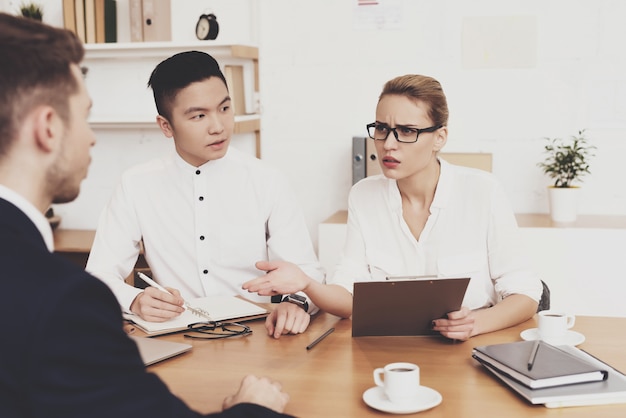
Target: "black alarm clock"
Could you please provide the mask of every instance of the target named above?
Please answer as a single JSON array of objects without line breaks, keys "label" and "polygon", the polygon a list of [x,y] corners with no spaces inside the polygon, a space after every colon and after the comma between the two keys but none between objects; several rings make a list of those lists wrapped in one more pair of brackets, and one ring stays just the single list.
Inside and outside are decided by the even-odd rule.
[{"label": "black alarm clock", "polygon": [[196,26],[196,35],[199,40],[213,40],[217,38],[219,31],[219,25],[216,18],[215,14],[209,13],[211,14],[203,14],[200,16]]}]

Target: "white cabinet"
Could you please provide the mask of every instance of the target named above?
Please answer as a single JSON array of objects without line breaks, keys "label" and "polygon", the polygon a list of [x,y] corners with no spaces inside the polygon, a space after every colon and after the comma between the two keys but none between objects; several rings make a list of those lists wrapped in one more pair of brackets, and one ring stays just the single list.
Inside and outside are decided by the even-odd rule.
[{"label": "white cabinet", "polygon": [[579,216],[575,223],[558,225],[549,220],[549,215],[525,215],[517,215],[521,230],[521,234],[527,248],[533,268],[550,287],[552,308],[569,312],[578,315],[618,316],[626,317],[626,224],[626,216],[609,216],[595,215]]},{"label": "white cabinet", "polygon": [[[552,222],[547,214],[516,214],[521,230],[521,235],[527,248],[531,266],[549,286],[551,290],[551,308],[579,315],[616,316],[626,316],[626,216],[580,216],[575,223],[558,225]],[[319,260],[331,276],[340,259],[346,233],[347,211],[339,211],[319,225]]]}]

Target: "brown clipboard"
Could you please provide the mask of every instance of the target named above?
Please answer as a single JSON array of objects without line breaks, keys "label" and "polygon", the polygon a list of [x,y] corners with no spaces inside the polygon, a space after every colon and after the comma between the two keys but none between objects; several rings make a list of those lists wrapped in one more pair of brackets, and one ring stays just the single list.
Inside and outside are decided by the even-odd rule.
[{"label": "brown clipboard", "polygon": [[362,282],[354,282],[352,325],[352,336],[423,336],[440,334],[431,329],[432,320],[444,317],[448,313],[460,309],[470,278],[422,278],[410,279],[404,278],[395,280],[391,278],[386,281]]}]

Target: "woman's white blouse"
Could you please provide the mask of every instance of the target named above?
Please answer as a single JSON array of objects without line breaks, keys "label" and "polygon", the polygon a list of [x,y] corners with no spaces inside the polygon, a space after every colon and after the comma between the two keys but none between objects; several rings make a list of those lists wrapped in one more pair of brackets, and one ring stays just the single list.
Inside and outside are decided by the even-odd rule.
[{"label": "woman's white blouse", "polygon": [[354,282],[385,280],[387,276],[432,275],[442,278],[471,277],[463,304],[471,309],[492,306],[510,294],[524,294],[537,301],[541,297],[542,285],[536,274],[529,270],[514,214],[501,187],[491,174],[480,170],[452,165],[441,159],[441,172],[427,221],[418,241],[412,234],[403,218],[401,197],[396,182],[381,175],[365,178],[353,186],[349,195],[347,238],[340,264],[328,283],[339,284],[352,293]]}]

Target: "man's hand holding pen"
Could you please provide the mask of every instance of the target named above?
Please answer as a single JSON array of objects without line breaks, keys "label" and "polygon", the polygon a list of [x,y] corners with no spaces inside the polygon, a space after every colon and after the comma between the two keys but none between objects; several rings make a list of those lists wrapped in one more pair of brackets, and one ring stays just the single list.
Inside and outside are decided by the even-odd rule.
[{"label": "man's hand holding pen", "polygon": [[133,313],[148,321],[157,322],[162,322],[178,316],[185,311],[184,305],[184,300],[181,296],[179,291],[171,288],[167,288],[167,292],[160,290],[155,287],[150,286],[145,288],[143,292],[139,293],[132,303],[130,308]]}]

